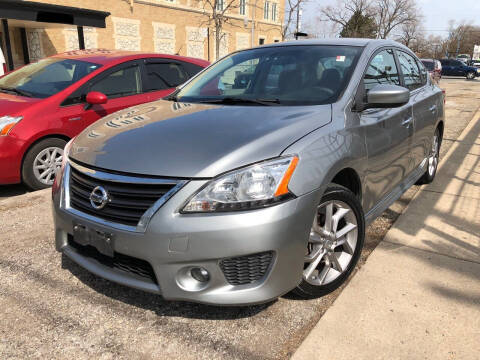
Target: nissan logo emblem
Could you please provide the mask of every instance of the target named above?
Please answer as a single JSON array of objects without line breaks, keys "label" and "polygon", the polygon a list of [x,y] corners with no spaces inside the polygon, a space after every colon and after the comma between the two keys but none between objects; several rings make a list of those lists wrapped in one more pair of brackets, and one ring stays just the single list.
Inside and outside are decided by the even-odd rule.
[{"label": "nissan logo emblem", "polygon": [[89,199],[91,204],[94,209],[99,210],[103,209],[107,204],[110,200],[110,198],[106,190],[101,186],[96,186],[93,190],[90,195]]}]

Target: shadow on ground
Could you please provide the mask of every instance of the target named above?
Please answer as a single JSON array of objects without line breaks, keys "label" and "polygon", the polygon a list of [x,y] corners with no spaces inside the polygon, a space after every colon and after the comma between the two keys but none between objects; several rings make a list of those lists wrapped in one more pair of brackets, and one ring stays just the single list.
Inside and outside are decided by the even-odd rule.
[{"label": "shadow on ground", "polygon": [[22,184],[16,184],[14,185],[0,185],[0,199],[9,197],[23,195],[30,191]]}]

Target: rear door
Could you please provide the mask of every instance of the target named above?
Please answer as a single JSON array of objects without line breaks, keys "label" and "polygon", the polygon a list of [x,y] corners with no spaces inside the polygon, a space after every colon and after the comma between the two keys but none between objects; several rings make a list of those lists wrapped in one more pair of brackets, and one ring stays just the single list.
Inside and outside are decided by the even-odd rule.
[{"label": "rear door", "polygon": [[[144,93],[142,81],[141,65],[139,61],[131,61],[115,66],[98,75],[69,96],[62,104],[63,121],[69,122],[70,126],[74,126],[78,132],[98,119],[107,115],[125,108],[143,103],[148,102],[148,95]],[[91,91],[97,91],[103,93],[107,96],[108,100],[106,104],[98,104],[91,106],[86,103],[86,95]]]},{"label": "rear door", "polygon": [[450,60],[446,59],[448,60],[443,60],[441,61],[442,69],[442,75],[450,76],[452,75],[452,71],[451,67]]},{"label": "rear door", "polygon": [[145,92],[148,96],[149,101],[154,101],[162,98],[174,91],[176,87],[187,81],[190,77],[182,62],[171,59],[149,58],[143,61]]},{"label": "rear door", "polygon": [[461,62],[457,60],[450,60],[452,65],[452,75],[457,76],[465,76],[465,65]]},{"label": "rear door", "polygon": [[413,113],[413,124],[414,132],[411,153],[413,161],[413,166],[412,170],[419,168],[428,155],[429,144],[433,135],[433,129],[437,115],[437,107],[434,94],[436,87],[428,84],[427,71],[421,62],[414,57],[413,55],[401,50],[397,50],[397,53],[401,71],[404,81],[403,85],[410,90],[410,103]]},{"label": "rear door", "polygon": [[[376,108],[363,111],[360,115],[360,123],[365,132],[367,150],[368,154],[368,170],[366,184],[366,194],[365,198],[369,203],[365,205],[370,209],[387,196],[403,181],[412,168],[412,159],[410,153],[413,134],[412,111],[411,103],[395,108]],[[402,85],[397,61],[393,49],[386,48],[379,51],[372,57],[365,73],[363,83],[367,92],[377,85],[382,84]]]}]

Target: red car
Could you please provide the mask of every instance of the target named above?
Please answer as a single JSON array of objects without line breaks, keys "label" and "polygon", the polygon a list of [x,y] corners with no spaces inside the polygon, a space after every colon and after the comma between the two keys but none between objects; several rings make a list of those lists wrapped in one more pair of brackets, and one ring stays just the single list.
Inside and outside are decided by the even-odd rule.
[{"label": "red car", "polygon": [[439,60],[431,59],[421,59],[422,62],[425,67],[429,73],[431,77],[433,82],[438,85],[441,79],[442,75],[442,66]]},{"label": "red car", "polygon": [[208,65],[207,61],[179,56],[103,50],[82,50],[56,55],[25,66],[0,78],[0,184],[25,183],[30,189],[40,189],[52,185],[56,170],[60,166],[65,144],[86,127],[98,119],[121,109],[159,99],[171,93],[174,88],[187,80]]}]

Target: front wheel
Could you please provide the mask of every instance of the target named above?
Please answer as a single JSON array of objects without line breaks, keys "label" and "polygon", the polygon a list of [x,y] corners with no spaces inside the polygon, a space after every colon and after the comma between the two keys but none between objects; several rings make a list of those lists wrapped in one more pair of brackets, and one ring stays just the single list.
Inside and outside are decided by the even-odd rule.
[{"label": "front wheel", "polygon": [[473,80],[474,79],[476,74],[473,72],[468,72],[466,75],[466,79],[471,80]]},{"label": "front wheel", "polygon": [[22,169],[22,177],[24,184],[28,186],[31,190],[38,190],[50,187],[54,181],[56,173],[61,166],[63,155],[63,150],[66,144],[65,140],[57,138],[48,138],[38,142],[30,149],[28,151],[24,159]]},{"label": "front wheel", "polygon": [[363,210],[357,197],[349,190],[342,186],[334,184],[328,187],[317,208],[310,234],[304,259],[304,268],[300,285],[292,291],[302,298],[316,298],[327,294],[333,291],[343,284],[353,270],[360,256],[363,247],[365,235],[365,226]]}]

